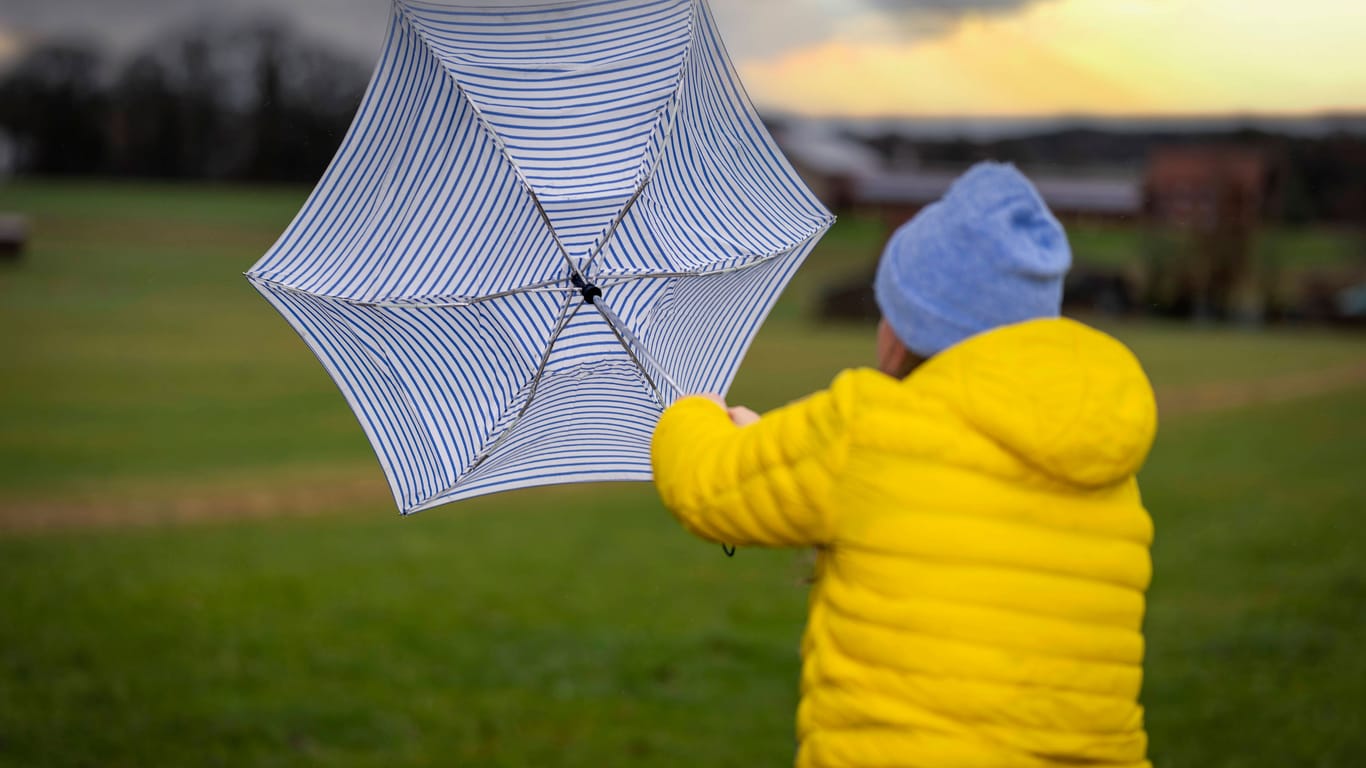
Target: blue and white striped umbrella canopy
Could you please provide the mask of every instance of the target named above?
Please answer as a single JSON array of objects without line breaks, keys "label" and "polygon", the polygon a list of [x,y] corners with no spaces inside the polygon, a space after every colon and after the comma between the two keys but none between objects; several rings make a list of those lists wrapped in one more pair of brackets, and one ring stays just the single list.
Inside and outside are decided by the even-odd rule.
[{"label": "blue and white striped umbrella canopy", "polygon": [[341,388],[372,443],[401,510],[408,513],[481,494],[551,483],[650,479],[649,440],[662,409],[685,392],[725,392],[754,334],[781,290],[833,220],[783,159],[747,99],[704,0],[584,0],[546,5],[464,7],[400,0],[394,4],[386,47],[353,125],[332,164],[290,227],[247,277],[298,331]]}]

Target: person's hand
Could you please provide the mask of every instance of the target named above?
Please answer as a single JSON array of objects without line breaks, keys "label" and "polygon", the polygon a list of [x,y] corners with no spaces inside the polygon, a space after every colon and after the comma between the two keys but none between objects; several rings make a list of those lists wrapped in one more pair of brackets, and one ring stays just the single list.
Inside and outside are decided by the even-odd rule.
[{"label": "person's hand", "polygon": [[742,406],[735,406],[727,409],[732,422],[739,427],[744,427],[754,423],[760,420],[760,416],[750,409]]},{"label": "person's hand", "polygon": [[728,409],[729,408],[725,400],[721,395],[713,393],[695,393],[690,396],[703,398],[712,402],[724,409]]},{"label": "person's hand", "polygon": [[760,419],[759,415],[747,407],[740,406],[730,407],[721,395],[713,393],[696,393],[690,396],[699,397],[710,401],[726,410],[733,423],[737,426],[743,427],[756,422]]}]

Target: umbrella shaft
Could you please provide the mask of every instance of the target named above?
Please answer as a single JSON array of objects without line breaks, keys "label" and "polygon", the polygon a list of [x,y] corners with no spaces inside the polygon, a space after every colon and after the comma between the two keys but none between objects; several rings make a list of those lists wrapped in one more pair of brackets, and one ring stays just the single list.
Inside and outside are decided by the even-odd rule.
[{"label": "umbrella shaft", "polygon": [[[607,305],[600,300],[591,302],[622,342],[624,347],[650,383],[654,387],[654,379],[637,356],[644,359],[657,373],[662,380],[672,388],[678,396],[686,393],[669,374],[665,368]],[[667,405],[656,386],[656,397],[660,400],[661,407]]]}]

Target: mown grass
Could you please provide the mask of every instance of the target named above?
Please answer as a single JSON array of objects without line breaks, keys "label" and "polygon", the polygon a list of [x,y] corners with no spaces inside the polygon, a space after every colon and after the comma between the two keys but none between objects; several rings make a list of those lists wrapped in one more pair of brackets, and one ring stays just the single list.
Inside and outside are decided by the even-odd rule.
[{"label": "mown grass", "polygon": [[[1366,239],[1360,233],[1345,229],[1269,226],[1254,234],[1251,245],[1251,260],[1254,270],[1283,277],[1309,271],[1359,271],[1366,266]],[[1082,266],[1140,271],[1148,260],[1165,249],[1193,248],[1176,233],[1144,233],[1132,226],[1108,224],[1084,223],[1069,227],[1069,237],[1076,264]]]},{"label": "mown grass", "polygon": [[[733,560],[681,533],[644,485],[548,489],[477,500],[399,521],[387,505],[354,502],[320,518],[0,537],[0,764],[17,766],[270,765],[781,765],[790,760],[806,564],[804,553],[744,551]],[[0,498],[10,505],[132,487],[152,494],[227,477],[242,485],[287,483],[308,470],[378,473],[346,405],[297,339],[239,277],[289,219],[302,191],[26,184],[0,191],[0,207],[28,211],[36,228],[28,260],[0,272]],[[1252,410],[1183,417],[1165,424],[1142,482],[1158,527],[1145,695],[1155,758],[1161,766],[1347,766],[1366,751],[1360,724],[1366,717],[1366,573],[1359,556],[1366,496],[1366,389]],[[823,385],[838,368],[871,358],[870,329],[811,326],[804,309],[824,280],[877,247],[874,228],[852,221],[835,230],[759,336],[732,398],[766,408]],[[1137,350],[1159,388],[1327,369],[1366,359],[1361,337],[1309,332],[1248,333],[1167,325],[1121,324],[1108,327]]]},{"label": "mown grass", "polygon": [[[0,270],[0,420],[0,490],[22,495],[45,494],[55,487],[88,492],[116,485],[240,478],[289,468],[353,464],[367,471],[373,466],[370,450],[338,392],[296,337],[240,276],[280,233],[304,195],[301,190],[27,183],[0,191],[0,207],[25,211],[32,218],[35,248],[26,261]],[[814,327],[809,310],[825,283],[854,273],[876,253],[881,234],[874,222],[851,220],[836,227],[786,294],[758,339],[733,391],[735,399],[765,409],[822,386],[842,367],[867,363],[873,357],[872,332],[861,326]],[[1133,324],[1112,328],[1136,348],[1159,387],[1224,377],[1254,377],[1330,366],[1366,355],[1360,338],[1308,333],[1242,333]]]},{"label": "mown grass", "polygon": [[0,542],[9,619],[1,630],[0,757],[18,765],[290,765],[459,765],[764,764],[790,753],[797,629],[804,597],[790,555],[751,552],[733,561],[680,535],[642,488],[590,493],[520,495],[514,504],[477,505],[400,523],[378,509],[317,524],[281,522]]},{"label": "mown grass", "polygon": [[[258,523],[0,540],[0,586],[7,603],[0,639],[0,763],[38,765],[746,765],[785,763],[790,753],[805,563],[800,553],[743,551],[733,560],[682,535],[644,487],[609,487],[523,493],[434,512],[400,523],[382,509],[355,509],[328,520]],[[1154,757],[1164,766],[1349,766],[1362,749],[1366,584],[1359,559],[1362,489],[1357,458],[1366,450],[1366,393],[1358,392],[1246,414],[1195,417],[1168,427],[1143,481],[1159,530],[1148,633],[1150,647],[1146,695]]]},{"label": "mown grass", "polygon": [[1206,415],[1166,426],[1142,478],[1146,500],[1158,524],[1154,583],[1150,600],[1148,676],[1145,694],[1156,764],[1170,766],[1352,766],[1366,753],[1366,663],[1358,652],[1366,635],[1366,571],[1361,558],[1366,483],[1361,476],[1361,457],[1366,455],[1366,391],[1361,390],[1258,410]]}]

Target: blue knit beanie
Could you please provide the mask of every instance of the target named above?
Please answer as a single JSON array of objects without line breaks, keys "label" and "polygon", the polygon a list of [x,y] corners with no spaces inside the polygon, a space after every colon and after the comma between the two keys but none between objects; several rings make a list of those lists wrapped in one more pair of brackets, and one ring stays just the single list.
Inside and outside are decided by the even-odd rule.
[{"label": "blue knit beanie", "polygon": [[940,201],[930,205],[896,231],[883,252],[875,283],[876,300],[897,337],[913,352],[926,358],[983,331],[1036,318],[1059,316],[1063,278],[1071,264],[1071,252],[1062,227],[1048,209],[1033,185],[1013,165],[981,162],[956,181]]}]

